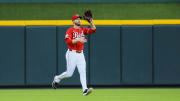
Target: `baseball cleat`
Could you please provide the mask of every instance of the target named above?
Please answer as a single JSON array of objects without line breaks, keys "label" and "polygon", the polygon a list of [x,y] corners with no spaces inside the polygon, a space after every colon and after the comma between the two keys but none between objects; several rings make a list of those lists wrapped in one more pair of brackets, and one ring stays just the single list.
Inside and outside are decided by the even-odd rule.
[{"label": "baseball cleat", "polygon": [[87,89],[83,92],[83,96],[86,96],[90,94],[91,93],[92,93],[93,88],[89,88]]},{"label": "baseball cleat", "polygon": [[52,88],[57,89],[58,87],[58,83],[54,81],[52,83]]}]

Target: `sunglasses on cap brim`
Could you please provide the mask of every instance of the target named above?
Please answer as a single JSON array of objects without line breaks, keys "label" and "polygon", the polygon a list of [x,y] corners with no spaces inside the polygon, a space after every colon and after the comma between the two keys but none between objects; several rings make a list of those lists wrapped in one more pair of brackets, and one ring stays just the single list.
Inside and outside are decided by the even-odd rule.
[{"label": "sunglasses on cap brim", "polygon": [[82,19],[82,16],[77,17],[81,19]]}]

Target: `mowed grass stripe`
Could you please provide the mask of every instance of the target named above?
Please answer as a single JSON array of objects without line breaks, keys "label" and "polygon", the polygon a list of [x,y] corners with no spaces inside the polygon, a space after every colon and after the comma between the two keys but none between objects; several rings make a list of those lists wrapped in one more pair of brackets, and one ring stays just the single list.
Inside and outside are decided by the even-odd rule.
[{"label": "mowed grass stripe", "polygon": [[32,100],[39,101],[179,101],[180,99],[180,89],[178,88],[174,89],[166,88],[159,88],[161,89],[155,88],[118,88],[115,89],[94,89],[93,93],[91,95],[84,97],[86,96],[82,96],[82,90],[80,89],[59,89],[55,90],[51,89],[6,89],[1,89],[0,92],[0,100],[3,101],[34,101]]}]

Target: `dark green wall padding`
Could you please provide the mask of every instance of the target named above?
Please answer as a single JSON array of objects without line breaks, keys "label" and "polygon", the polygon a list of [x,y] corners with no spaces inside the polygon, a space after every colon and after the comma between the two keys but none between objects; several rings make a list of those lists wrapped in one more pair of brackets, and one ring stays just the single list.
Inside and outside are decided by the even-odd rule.
[{"label": "dark green wall padding", "polygon": [[56,34],[56,26],[27,26],[26,29],[26,73],[27,81],[26,79],[27,85],[50,85],[53,77],[56,73]]},{"label": "dark green wall padding", "polygon": [[174,84],[180,84],[180,79],[179,81],[180,73],[180,61],[179,63],[180,57],[180,45],[179,47],[180,39],[179,41],[180,35],[180,26],[175,26],[177,25],[172,26],[160,25],[162,26],[158,25],[160,26],[154,26],[154,34],[153,32],[154,40],[154,68],[155,74],[154,72],[155,78],[154,83],[157,84],[165,84],[169,85]]},{"label": "dark green wall padding", "polygon": [[24,77],[25,65],[25,53],[24,55],[25,50],[23,49],[25,49],[24,45],[25,47],[24,37],[25,27],[23,27],[17,26],[19,27],[11,26],[1,26],[0,29],[0,85],[4,86],[5,85],[23,85],[25,84],[24,80],[25,76]]},{"label": "dark green wall padding", "polygon": [[152,40],[152,26],[122,26],[121,31],[122,29],[122,44],[122,55],[123,53],[122,60],[122,75],[123,79],[122,79],[124,84],[152,84]]},{"label": "dark green wall padding", "polygon": [[98,26],[97,28],[98,30],[96,31],[98,32],[93,35],[91,35],[90,48],[90,84],[99,85],[119,85],[120,83],[121,72],[120,69],[120,27],[118,26]]}]

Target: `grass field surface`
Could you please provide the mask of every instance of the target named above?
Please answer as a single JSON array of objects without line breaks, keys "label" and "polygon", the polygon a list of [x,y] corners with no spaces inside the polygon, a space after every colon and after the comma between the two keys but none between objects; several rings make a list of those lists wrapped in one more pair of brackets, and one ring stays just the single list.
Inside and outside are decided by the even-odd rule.
[{"label": "grass field surface", "polygon": [[0,101],[180,101],[180,88],[118,88],[110,89],[106,88],[108,89],[94,89],[92,93],[90,95],[86,96],[82,96],[82,92],[81,89],[56,89],[58,90],[50,89],[0,89]]},{"label": "grass field surface", "polygon": [[180,19],[180,3],[0,3],[0,20],[62,20],[71,19],[72,15],[76,13],[81,14],[81,16],[85,9],[91,9],[94,14],[94,19],[98,20],[109,19],[113,20],[124,19]]}]

